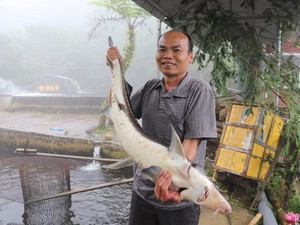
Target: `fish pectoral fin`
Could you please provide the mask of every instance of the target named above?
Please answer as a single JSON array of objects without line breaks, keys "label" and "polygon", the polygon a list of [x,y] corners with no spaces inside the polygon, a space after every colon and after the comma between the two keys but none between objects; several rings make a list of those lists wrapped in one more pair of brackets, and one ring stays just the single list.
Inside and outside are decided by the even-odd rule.
[{"label": "fish pectoral fin", "polygon": [[182,158],[186,158],[186,157],[184,153],[182,144],[180,139],[173,126],[171,124],[172,130],[172,134],[171,143],[169,148],[170,152],[175,153],[178,155],[184,157]]},{"label": "fish pectoral fin", "polygon": [[145,174],[148,179],[155,183],[156,183],[159,173],[161,170],[161,168],[157,166],[153,166],[146,168],[141,171]]},{"label": "fish pectoral fin", "polygon": [[108,169],[118,169],[126,167],[131,166],[135,163],[134,162],[129,156],[128,158],[126,158],[120,161],[106,165],[101,166],[101,168]]},{"label": "fish pectoral fin", "polygon": [[104,115],[106,117],[110,119],[111,119],[111,109],[110,105],[107,105],[105,108],[101,109],[100,113]]}]

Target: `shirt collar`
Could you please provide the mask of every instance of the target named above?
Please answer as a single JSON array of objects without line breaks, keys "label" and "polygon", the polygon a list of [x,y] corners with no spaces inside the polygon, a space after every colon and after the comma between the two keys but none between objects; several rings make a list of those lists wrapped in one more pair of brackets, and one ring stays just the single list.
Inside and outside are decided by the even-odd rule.
[{"label": "shirt collar", "polygon": [[[188,92],[189,87],[187,85],[191,79],[192,78],[190,74],[188,72],[186,75],[181,81],[177,87],[172,90],[172,92],[173,96],[182,97],[187,97],[189,90]],[[162,78],[158,83],[155,88],[157,89],[158,88],[164,89],[164,83]]]}]

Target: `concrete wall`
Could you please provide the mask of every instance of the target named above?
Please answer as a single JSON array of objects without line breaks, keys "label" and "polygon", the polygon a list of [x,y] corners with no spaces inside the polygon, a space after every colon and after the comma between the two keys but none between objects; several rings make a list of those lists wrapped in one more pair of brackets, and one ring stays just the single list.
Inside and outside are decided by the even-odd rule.
[{"label": "concrete wall", "polygon": [[54,96],[48,95],[50,96],[12,96],[12,104],[26,105],[30,105],[57,106],[101,106],[101,105],[106,98],[107,97],[89,96]]},{"label": "concrete wall", "polygon": [[94,147],[97,146],[101,146],[101,157],[112,158],[120,159],[128,157],[123,148],[120,144],[112,141],[98,141],[94,143],[93,141],[84,139],[61,137],[54,136],[31,132],[17,131],[16,130],[0,128],[0,143],[6,145],[11,146],[13,151],[17,148],[24,148],[28,140],[29,142],[27,148],[37,149],[38,152],[51,153],[58,154],[71,155],[86,156],[93,157]]},{"label": "concrete wall", "polygon": [[102,105],[106,98],[107,97],[91,96],[54,96],[48,95],[50,96],[11,96],[10,103],[9,107],[4,108],[0,110],[17,111],[33,111],[37,112],[58,113],[69,113],[78,114],[85,113],[92,114],[99,113]]},{"label": "concrete wall", "polygon": [[87,156],[88,155],[92,155],[94,147],[94,143],[92,141],[83,139],[71,138],[53,136],[36,133],[19,131],[8,129],[0,128],[0,143],[12,146],[16,148],[24,148],[28,140],[29,142],[27,148],[33,148],[39,150],[37,151],[52,153],[62,154],[83,155]]}]

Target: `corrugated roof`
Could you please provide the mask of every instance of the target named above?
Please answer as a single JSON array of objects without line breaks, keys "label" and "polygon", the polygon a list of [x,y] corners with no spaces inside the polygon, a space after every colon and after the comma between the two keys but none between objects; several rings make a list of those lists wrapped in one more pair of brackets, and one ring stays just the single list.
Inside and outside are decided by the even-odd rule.
[{"label": "corrugated roof", "polygon": [[159,0],[133,0],[134,2],[143,8],[157,18],[163,21],[166,18],[173,18],[176,14],[181,5],[181,0],[163,0],[165,1]]},{"label": "corrugated roof", "polygon": [[[175,19],[177,15],[177,13],[181,10],[187,11],[191,10],[200,4],[207,0],[199,0],[189,1],[189,4],[181,5],[182,0],[131,0],[149,12],[154,16],[161,20],[167,19],[171,21]],[[239,14],[243,18],[250,18],[252,19],[261,18],[263,11],[267,8],[271,7],[271,3],[267,0],[263,0],[255,1],[255,8],[253,11],[250,6],[246,8],[241,6],[241,0],[221,0],[220,2],[225,10],[230,10]],[[208,3],[209,5],[209,0]]]},{"label": "corrugated roof", "polygon": [[[263,0],[255,1],[255,8],[241,6],[242,0],[219,0],[220,3],[225,10],[230,10],[233,12],[237,13],[241,20],[245,20],[257,29],[263,30],[263,35],[265,39],[265,43],[270,44],[273,43],[267,43],[269,37],[273,37],[278,31],[276,24],[271,24],[266,27],[265,19],[263,13],[266,9],[272,7],[271,3],[267,0]],[[206,0],[191,0],[185,5],[181,5],[182,0],[131,0],[140,6],[157,18],[163,21],[167,24],[171,26],[174,21],[178,22],[177,17],[179,12],[183,10],[191,13],[193,9],[200,4],[206,2]],[[180,21],[182,25],[186,21]],[[288,0],[286,4],[289,4]],[[208,0],[208,5],[210,2]],[[189,20],[191,18],[186,18]]]}]

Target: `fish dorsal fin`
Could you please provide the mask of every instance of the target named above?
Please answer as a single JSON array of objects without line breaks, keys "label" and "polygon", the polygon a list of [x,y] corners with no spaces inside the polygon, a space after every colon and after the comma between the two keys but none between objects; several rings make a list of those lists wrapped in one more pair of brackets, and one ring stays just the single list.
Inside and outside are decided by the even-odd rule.
[{"label": "fish dorsal fin", "polygon": [[112,106],[108,105],[106,106],[102,109],[100,111],[101,114],[106,115],[104,116],[110,119],[112,119],[111,116],[111,107]]},{"label": "fish dorsal fin", "polygon": [[171,143],[169,149],[171,153],[176,153],[178,155],[183,157],[184,159],[185,157],[185,155],[183,150],[183,146],[180,139],[172,125],[171,126],[172,130],[172,134]]}]

